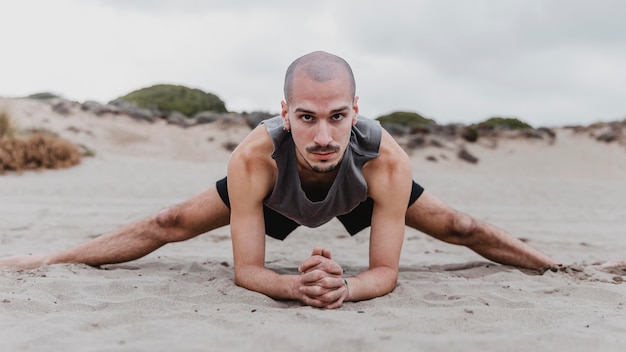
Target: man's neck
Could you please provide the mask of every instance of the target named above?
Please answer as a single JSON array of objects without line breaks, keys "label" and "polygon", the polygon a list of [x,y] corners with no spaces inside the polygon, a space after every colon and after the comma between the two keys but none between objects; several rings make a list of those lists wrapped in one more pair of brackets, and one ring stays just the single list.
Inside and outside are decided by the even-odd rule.
[{"label": "man's neck", "polygon": [[298,169],[298,173],[302,189],[310,201],[319,201],[325,199],[337,176],[339,170],[339,166],[332,171],[325,173],[316,172],[309,169],[304,169],[299,166]]}]

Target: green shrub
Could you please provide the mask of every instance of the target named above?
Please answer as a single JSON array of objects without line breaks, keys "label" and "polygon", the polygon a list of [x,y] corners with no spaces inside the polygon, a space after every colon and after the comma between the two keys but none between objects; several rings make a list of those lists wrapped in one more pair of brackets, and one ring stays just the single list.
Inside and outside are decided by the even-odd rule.
[{"label": "green shrub", "polygon": [[211,111],[221,113],[227,112],[225,104],[220,98],[213,94],[204,92],[200,90],[177,85],[171,85],[161,84],[137,90],[119,98],[124,101],[135,104],[140,107],[149,109],[156,108],[166,114],[175,111],[177,111],[189,117],[200,111]]},{"label": "green shrub", "polygon": [[461,133],[460,134],[463,139],[467,141],[472,143],[477,141],[479,137],[479,134],[477,129],[473,127],[469,126],[471,127],[465,127],[461,129]]},{"label": "green shrub", "polygon": [[407,127],[412,130],[430,125],[435,125],[436,123],[434,120],[424,117],[414,112],[405,112],[399,111],[378,117],[377,120],[382,123],[398,125],[402,126]]},{"label": "green shrub", "polygon": [[41,93],[37,93],[27,96],[27,98],[32,99],[39,99],[43,100],[52,99],[61,98],[61,97],[53,93],[49,92],[39,92]]},{"label": "green shrub", "polygon": [[493,117],[477,124],[477,127],[483,129],[504,129],[513,130],[528,129],[532,129],[532,126],[516,118]]}]

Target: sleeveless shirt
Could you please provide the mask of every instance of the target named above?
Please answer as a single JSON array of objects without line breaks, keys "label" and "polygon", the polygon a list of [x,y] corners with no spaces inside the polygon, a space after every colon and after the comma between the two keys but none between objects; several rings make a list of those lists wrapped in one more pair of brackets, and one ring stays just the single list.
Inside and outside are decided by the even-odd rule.
[{"label": "sleeveless shirt", "polygon": [[320,201],[311,201],[302,189],[298,172],[295,147],[291,134],[283,129],[282,117],[278,116],[263,121],[272,139],[274,146],[272,157],[277,162],[278,174],[272,193],[263,201],[266,206],[302,225],[310,227],[317,227],[326,223],[336,216],[348,213],[366,199],[368,190],[366,182],[362,172],[362,165],[378,156],[382,133],[382,129],[378,121],[358,117],[356,125],[352,127],[351,136],[336,177],[325,198]]}]

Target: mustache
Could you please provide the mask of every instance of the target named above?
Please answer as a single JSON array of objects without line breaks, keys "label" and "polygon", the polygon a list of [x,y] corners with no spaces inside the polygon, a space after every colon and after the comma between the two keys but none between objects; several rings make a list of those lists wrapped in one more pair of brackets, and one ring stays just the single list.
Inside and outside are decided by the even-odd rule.
[{"label": "mustache", "polygon": [[339,152],[340,150],[340,146],[336,145],[320,146],[322,145],[314,145],[316,146],[307,147],[306,150],[309,153],[322,153]]}]

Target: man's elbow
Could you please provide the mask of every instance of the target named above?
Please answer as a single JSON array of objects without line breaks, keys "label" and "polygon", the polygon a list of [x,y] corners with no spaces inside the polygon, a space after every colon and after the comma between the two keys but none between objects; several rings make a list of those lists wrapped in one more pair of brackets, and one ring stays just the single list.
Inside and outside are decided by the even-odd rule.
[{"label": "man's elbow", "polygon": [[379,267],[381,274],[381,278],[379,287],[381,288],[379,293],[381,296],[390,293],[397,287],[398,277],[398,269],[386,266]]},{"label": "man's elbow", "polygon": [[249,289],[254,285],[254,279],[259,277],[258,267],[254,265],[246,264],[248,265],[235,264],[234,269],[234,281],[235,285],[241,287]]},{"label": "man's elbow", "polygon": [[246,288],[246,279],[245,270],[243,269],[239,266],[235,266],[234,273],[234,282],[236,286],[242,287]]}]

